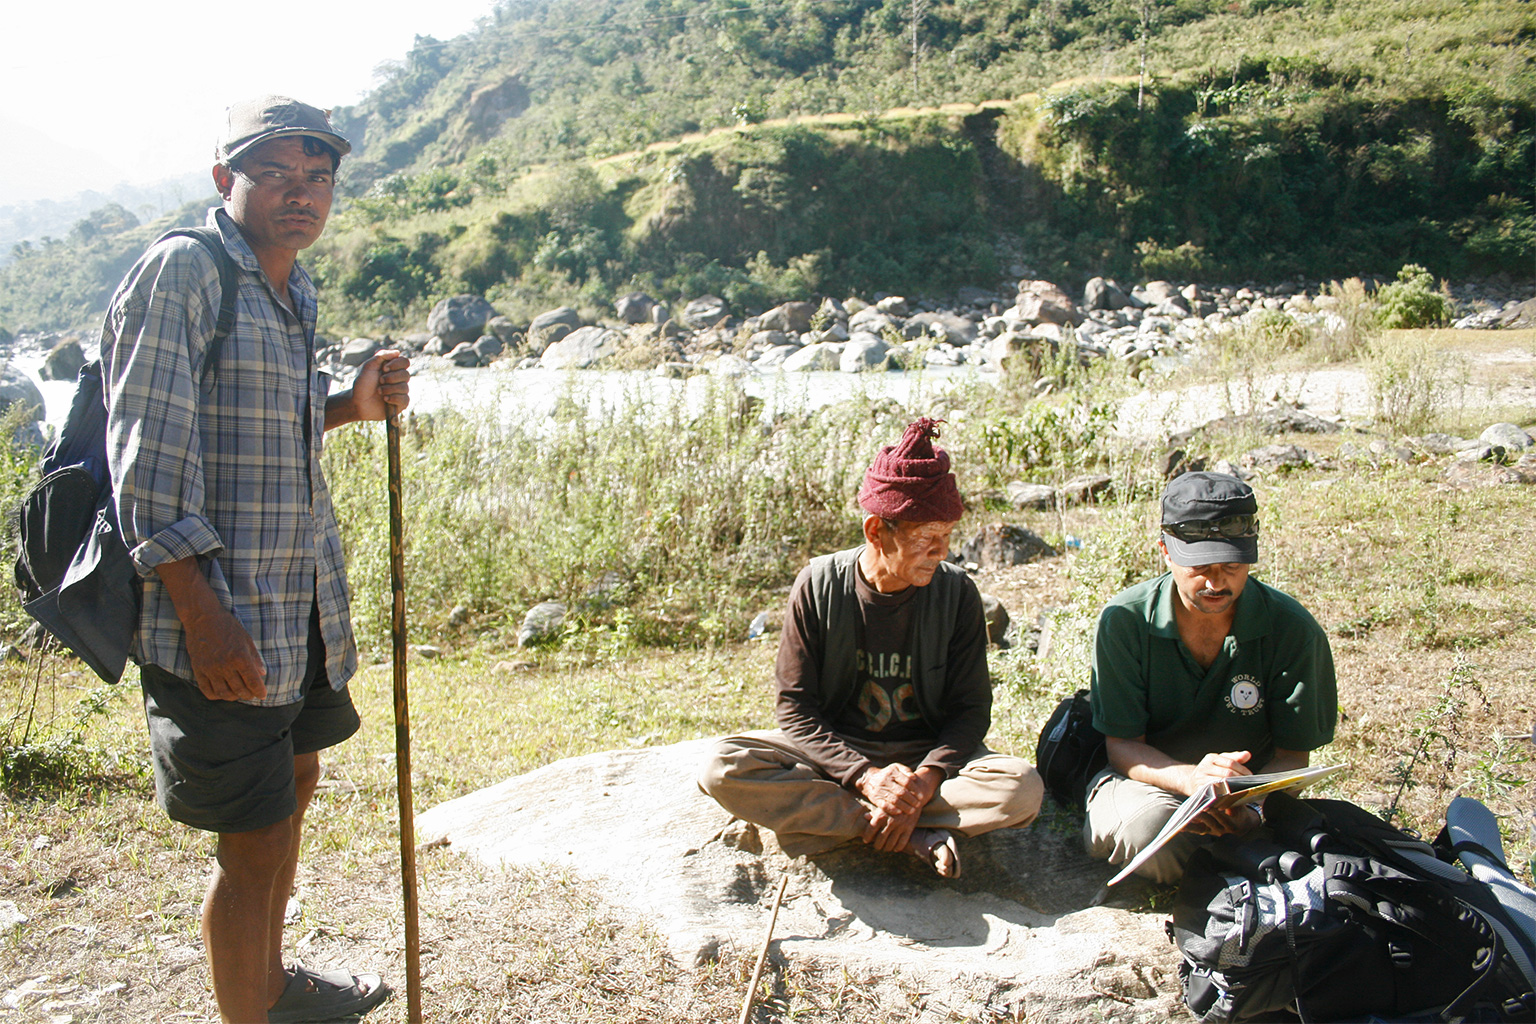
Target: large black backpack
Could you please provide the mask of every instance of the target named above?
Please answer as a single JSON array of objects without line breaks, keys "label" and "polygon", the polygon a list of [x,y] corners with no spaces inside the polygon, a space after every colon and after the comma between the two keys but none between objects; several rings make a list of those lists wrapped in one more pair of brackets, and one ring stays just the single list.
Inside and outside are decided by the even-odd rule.
[{"label": "large black backpack", "polygon": [[1435,855],[1435,848],[1345,801],[1298,799],[1279,792],[1266,798],[1264,817],[1274,839],[1222,837],[1191,857],[1176,897],[1169,932],[1183,956],[1180,972],[1186,1005],[1203,1021],[1302,1020],[1536,1021],[1531,939],[1510,917],[1489,886]]},{"label": "large black backpack", "polygon": [[[102,368],[99,358],[82,367],[68,415],[40,465],[42,477],[13,512],[18,544],[14,575],[27,612],[106,681],[116,683],[123,674],[140,609],[140,585],[118,522],[106,452],[106,409]],[[200,243],[212,254],[220,271],[220,314],[203,361],[204,380],[216,365],[223,342],[233,327],[238,284],[237,269],[216,229],[206,227],[171,230],[156,242],[183,235]]]}]

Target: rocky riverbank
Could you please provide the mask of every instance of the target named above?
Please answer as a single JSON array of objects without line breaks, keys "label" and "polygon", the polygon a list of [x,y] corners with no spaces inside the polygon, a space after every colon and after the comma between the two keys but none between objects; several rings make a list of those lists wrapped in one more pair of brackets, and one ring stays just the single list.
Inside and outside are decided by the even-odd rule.
[{"label": "rocky riverbank", "polygon": [[[1048,391],[1066,361],[1118,360],[1137,376],[1158,357],[1188,358],[1232,331],[1255,330],[1344,335],[1361,311],[1323,282],[1297,281],[1236,286],[1150,281],[1129,286],[1097,276],[1076,296],[1048,281],[1025,277],[997,289],[965,288],[943,301],[888,295],[791,301],[755,315],[741,315],[719,296],[703,295],[675,310],[643,292],[622,296],[609,314],[591,321],[569,306],[551,309],[523,324],[502,315],[483,296],[463,294],[443,299],[431,310],[423,331],[319,341],[318,362],[343,380],[379,348],[393,345],[409,351],[424,369],[434,365],[476,368],[503,362],[517,369],[614,369],[682,377],[704,372],[736,376],[813,371],[868,373],[938,367],[1006,370]],[[9,358],[0,375],[0,402],[23,401],[42,410],[43,398],[34,381],[70,381],[94,351],[94,339],[77,333],[24,333],[13,337],[0,330],[0,346]],[[1482,282],[1448,288],[1459,329],[1536,327],[1536,298],[1532,286]],[[1365,279],[1363,295],[1379,283]]]},{"label": "rocky riverbank", "polygon": [[[731,375],[816,370],[858,373],[945,366],[1018,367],[1035,375],[1062,359],[1118,359],[1137,369],[1155,356],[1187,354],[1226,332],[1262,325],[1271,330],[1342,332],[1349,329],[1347,303],[1320,282],[1288,282],[1271,285],[1217,286],[1151,281],[1128,287],[1097,276],[1075,297],[1050,281],[1022,278],[1002,292],[965,288],[944,303],[892,295],[787,302],[760,314],[741,316],[718,296],[700,296],[676,310],[642,292],[621,296],[610,315],[590,323],[569,306],[550,310],[521,325],[503,316],[480,295],[457,295],[437,303],[425,329],[396,338],[353,338],[325,348],[321,358],[343,374],[385,343],[399,344],[420,355],[469,368],[512,359],[517,367],[646,369],[676,376],[707,370]],[[1451,290],[1462,328],[1536,326],[1536,298],[1515,287],[1471,284]]]},{"label": "rocky riverbank", "polygon": [[[1136,368],[1155,356],[1189,354],[1223,333],[1252,327],[1337,332],[1348,329],[1340,298],[1324,282],[1297,281],[1236,286],[1152,281],[1127,286],[1101,276],[1090,279],[1080,295],[1072,295],[1054,283],[1026,277],[997,289],[967,288],[942,301],[890,295],[791,301],[755,315],[744,315],[719,296],[702,295],[676,310],[649,295],[633,292],[618,299],[610,315],[588,320],[570,306],[550,309],[523,325],[502,315],[481,295],[460,294],[438,301],[421,331],[320,341],[319,362],[343,378],[381,347],[394,344],[421,358],[472,368],[512,360],[517,368],[653,370],[662,374],[836,371],[852,373],[908,370],[928,366],[1001,368],[1010,361],[1036,371],[1065,356],[1083,362],[1109,357]],[[1536,288],[1484,281],[1449,287],[1458,329],[1536,327]],[[95,340],[76,332],[23,333],[13,337],[0,329],[0,345],[14,364],[19,356],[43,380],[70,380],[93,351]],[[0,398],[37,400],[22,384],[18,392],[0,391]],[[1364,288],[1374,290],[1378,282],[1366,278]]]}]

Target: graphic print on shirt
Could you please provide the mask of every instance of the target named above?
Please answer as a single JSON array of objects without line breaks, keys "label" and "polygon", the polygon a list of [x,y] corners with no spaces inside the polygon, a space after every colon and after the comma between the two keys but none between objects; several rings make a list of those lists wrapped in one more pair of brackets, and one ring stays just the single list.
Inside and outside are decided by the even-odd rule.
[{"label": "graphic print on shirt", "polygon": [[1261,711],[1263,703],[1262,689],[1257,678],[1248,674],[1240,674],[1233,677],[1226,701],[1227,708],[1232,712],[1244,715],[1251,715]]},{"label": "graphic print on shirt", "polygon": [[857,653],[857,672],[860,683],[856,705],[865,720],[862,727],[871,733],[885,733],[892,727],[919,720],[920,715],[912,682],[912,655],[904,653],[887,653],[873,654],[860,649]]}]

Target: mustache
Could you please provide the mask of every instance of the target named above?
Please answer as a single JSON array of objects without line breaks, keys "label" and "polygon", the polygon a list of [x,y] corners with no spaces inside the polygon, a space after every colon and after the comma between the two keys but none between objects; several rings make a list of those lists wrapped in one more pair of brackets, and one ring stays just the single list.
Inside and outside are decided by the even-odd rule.
[{"label": "mustache", "polygon": [[1223,597],[1231,595],[1231,591],[1227,589],[1219,590],[1213,590],[1208,588],[1204,588],[1197,592],[1197,596],[1202,597]]}]

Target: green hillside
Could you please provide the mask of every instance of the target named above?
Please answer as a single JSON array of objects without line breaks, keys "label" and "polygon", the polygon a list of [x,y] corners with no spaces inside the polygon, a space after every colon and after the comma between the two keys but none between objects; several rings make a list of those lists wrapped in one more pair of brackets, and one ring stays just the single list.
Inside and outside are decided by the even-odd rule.
[{"label": "green hillside", "polygon": [[[1478,106],[1529,102],[1535,84],[1530,57],[1536,18],[1521,0],[1368,0],[1348,4],[1309,0],[717,0],[528,0],[501,4],[476,32],[447,43],[423,38],[361,105],[339,112],[340,122],[363,145],[354,174],[369,182],[378,174],[458,163],[482,145],[503,164],[524,165],[553,159],[608,155],[683,134],[763,119],[1014,98],[1066,79],[1138,75],[1144,69],[1155,80],[1204,76],[1212,93],[1241,83],[1253,68],[1277,65],[1283,78],[1297,71],[1374,99],[1439,95]],[[1252,85],[1240,99],[1259,99]]]},{"label": "green hillside", "polygon": [[[939,294],[965,283],[992,285],[1012,261],[1071,285],[1096,272],[1206,280],[1388,273],[1413,260],[1442,276],[1532,276],[1535,266],[1536,9],[1521,0],[1372,0],[1348,5],[1314,0],[821,0],[530,0],[500,4],[472,33],[446,42],[422,38],[359,105],[337,111],[337,121],[356,143],[332,226],[310,258],[327,293],[330,330],[370,330],[381,315],[415,324],[435,299],[464,289],[484,294],[515,318],[564,301],[596,311],[633,287],[673,300],[717,291],[742,311],[795,295],[879,290]],[[59,326],[88,320],[151,229],[117,233],[87,223],[84,236],[34,248],[0,271],[0,326]]]}]

